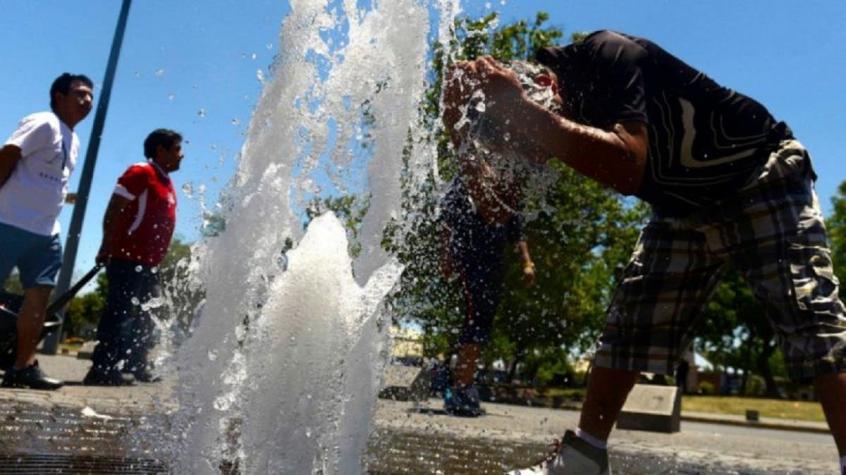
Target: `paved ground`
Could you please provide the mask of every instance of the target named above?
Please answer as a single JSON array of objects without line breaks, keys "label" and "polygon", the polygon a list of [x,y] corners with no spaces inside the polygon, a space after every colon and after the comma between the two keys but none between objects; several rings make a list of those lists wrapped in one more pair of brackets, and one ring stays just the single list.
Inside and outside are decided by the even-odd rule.
[{"label": "paved ground", "polygon": [[[166,471],[166,462],[158,459],[149,431],[167,432],[168,419],[161,414],[174,407],[170,382],[125,388],[92,388],[75,384],[83,378],[89,363],[72,357],[39,357],[46,373],[64,378],[71,384],[56,392],[0,389],[0,474],[15,469],[15,473],[116,473],[119,466],[123,473],[160,473]],[[486,404],[487,416],[476,419],[453,418],[442,413],[437,399],[421,404],[379,400],[374,431],[367,470],[376,473],[495,473],[542,457],[548,443],[577,422],[577,413],[570,411]],[[821,425],[779,423],[781,427],[806,429],[802,432],[747,427],[740,418],[722,420],[736,425],[697,422],[713,416],[689,414],[680,433],[672,435],[631,431],[616,431],[611,440],[611,455],[616,474],[811,474],[836,473],[837,454],[830,437]]]},{"label": "paved ground", "polygon": [[[439,468],[445,473],[494,473],[538,458],[543,452],[543,445],[560,436],[564,429],[575,427],[578,417],[577,412],[486,404],[487,416],[476,419],[460,419],[447,416],[439,410],[440,402],[433,399],[415,410],[411,404],[383,400],[379,402],[377,413],[378,433],[374,445],[378,454],[391,452],[381,445],[412,447],[412,442],[422,446],[419,452],[439,454],[424,460],[402,459],[411,466],[432,468],[420,471],[411,470],[406,473],[434,473]],[[682,432],[673,435],[635,431],[615,431],[610,441],[612,461],[616,473],[631,474],[679,473],[694,474],[836,473],[837,454],[830,436],[825,434],[751,428],[728,425],[691,422],[682,422]],[[476,460],[470,468],[462,464],[468,460]],[[376,468],[383,466],[378,460],[372,466]]]}]

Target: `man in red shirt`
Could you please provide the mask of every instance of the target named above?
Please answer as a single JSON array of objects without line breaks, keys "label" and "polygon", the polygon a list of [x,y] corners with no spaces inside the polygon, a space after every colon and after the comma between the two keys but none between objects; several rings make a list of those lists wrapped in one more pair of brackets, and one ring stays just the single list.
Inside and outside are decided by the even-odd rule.
[{"label": "man in red shirt", "polygon": [[92,357],[93,364],[83,383],[87,385],[132,385],[135,381],[152,382],[156,379],[150,372],[146,354],[152,345],[154,326],[149,310],[143,305],[159,294],[158,266],[166,255],[175,226],[176,195],[169,173],[178,170],[183,157],[181,135],[169,129],[156,129],[144,141],[144,153],[148,161],[130,166],[119,179],[105,214],[103,240],[97,261],[105,264],[109,283],[106,307],[98,327],[98,342]]}]

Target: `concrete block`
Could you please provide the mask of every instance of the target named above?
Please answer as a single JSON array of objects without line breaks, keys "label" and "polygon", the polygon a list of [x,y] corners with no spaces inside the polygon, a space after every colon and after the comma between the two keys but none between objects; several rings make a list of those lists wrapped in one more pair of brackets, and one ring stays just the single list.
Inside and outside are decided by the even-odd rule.
[{"label": "concrete block", "polygon": [[385,370],[383,382],[383,387],[379,393],[379,397],[385,399],[392,399],[402,401],[421,401],[428,398],[431,386],[431,381],[429,372],[420,367],[396,365],[388,365]]},{"label": "concrete block", "polygon": [[675,386],[662,386],[637,384],[630,393],[617,421],[617,428],[629,430],[639,430],[671,433],[678,432],[680,428],[681,391]]},{"label": "concrete block", "polygon": [[77,356],[78,359],[82,359],[91,360],[93,355],[94,349],[97,343],[96,341],[86,341],[78,351]]}]

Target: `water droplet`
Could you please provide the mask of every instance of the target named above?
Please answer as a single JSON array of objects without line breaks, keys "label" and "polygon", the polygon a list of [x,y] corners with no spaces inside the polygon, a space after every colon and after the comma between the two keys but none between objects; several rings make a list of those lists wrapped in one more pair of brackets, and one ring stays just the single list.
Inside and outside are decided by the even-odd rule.
[{"label": "water droplet", "polygon": [[160,297],[154,297],[145,302],[141,306],[142,310],[147,311],[163,306],[166,303],[164,298]]},{"label": "water droplet", "polygon": [[166,71],[165,70],[164,68],[159,68],[154,73],[156,77],[162,77],[164,76]]},{"label": "water droplet", "polygon": [[217,351],[213,350],[209,350],[208,353],[208,357],[209,361],[216,361],[217,357],[218,359],[218,355]]},{"label": "water droplet", "polygon": [[139,273],[143,271],[143,267],[141,265],[137,265],[135,268],[135,271]]},{"label": "water droplet", "polygon": [[237,118],[233,118],[231,121],[232,125],[236,126],[240,125],[240,120]]},{"label": "water droplet", "polygon": [[271,43],[267,43],[265,46],[267,50],[272,50],[273,48],[273,44]]},{"label": "water droplet", "polygon": [[259,82],[263,84],[264,84],[265,80],[265,76],[263,71],[262,69],[258,69],[256,73],[256,77]]},{"label": "water droplet", "polygon": [[183,184],[182,189],[183,193],[187,198],[191,199],[193,196],[193,184],[190,182],[186,182],[188,183]]},{"label": "water droplet", "polygon": [[136,306],[140,305],[140,300],[136,297],[132,297],[131,300],[132,304]]},{"label": "water droplet", "polygon": [[201,108],[197,111],[197,115],[202,118],[206,117],[206,109],[202,108]]},{"label": "water droplet", "polygon": [[175,99],[176,95],[173,93],[169,93],[167,97],[169,101],[173,101]]},{"label": "water droplet", "polygon": [[221,396],[216,398],[213,404],[214,408],[219,411],[224,412],[228,410],[231,405],[231,401],[229,401],[225,396]]},{"label": "water droplet", "polygon": [[250,57],[252,60],[256,60],[257,59],[257,55],[256,53],[252,53],[250,56]]}]

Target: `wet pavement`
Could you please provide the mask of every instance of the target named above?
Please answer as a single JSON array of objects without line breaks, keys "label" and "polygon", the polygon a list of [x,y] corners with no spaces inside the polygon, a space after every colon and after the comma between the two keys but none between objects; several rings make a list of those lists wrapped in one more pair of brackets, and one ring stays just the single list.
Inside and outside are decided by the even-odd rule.
[{"label": "wet pavement", "polygon": [[[491,404],[486,404],[487,415],[477,419],[464,419],[447,416],[439,408],[440,402],[433,399],[415,409],[412,404],[382,400],[377,405],[377,432],[371,444],[374,457],[369,467],[376,473],[497,473],[541,459],[546,452],[548,444],[568,428],[574,428],[578,420],[577,412]],[[837,453],[831,437],[826,434],[753,428],[695,422],[682,422],[682,432],[672,434],[615,430],[610,440],[610,456],[615,474],[828,474],[837,472]]]},{"label": "wet pavement", "polygon": [[[167,473],[167,461],[162,448],[155,445],[169,434],[169,416],[176,408],[171,381],[125,388],[86,387],[79,385],[90,363],[66,356],[39,357],[46,373],[64,378],[71,384],[55,392],[0,389],[0,473]],[[575,427],[579,415],[574,411],[487,404],[485,417],[471,419],[450,417],[441,411],[438,399],[418,405],[381,399],[377,404],[374,432],[367,460],[367,471],[379,474],[454,473],[459,474],[496,473],[540,459],[547,452],[547,445],[567,428]],[[610,441],[610,455],[615,474],[796,474],[837,473],[837,454],[832,440],[818,425],[804,426],[805,431],[748,428],[736,421],[734,425],[686,421],[677,435],[632,431],[615,431]]]}]

